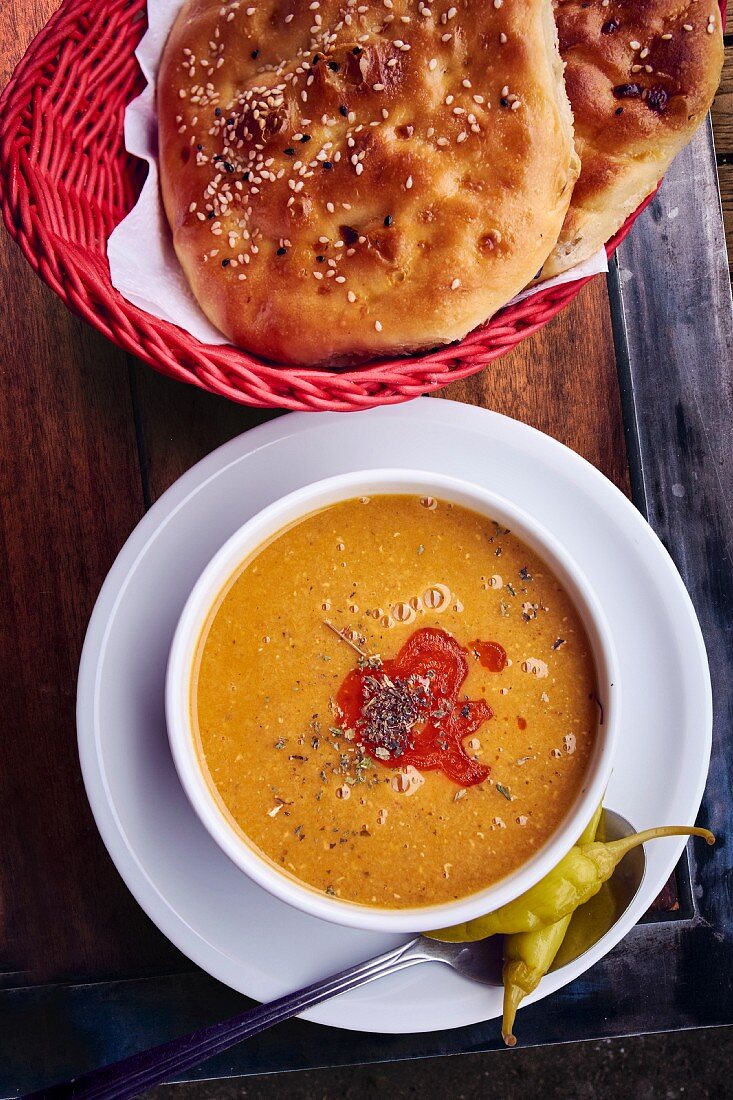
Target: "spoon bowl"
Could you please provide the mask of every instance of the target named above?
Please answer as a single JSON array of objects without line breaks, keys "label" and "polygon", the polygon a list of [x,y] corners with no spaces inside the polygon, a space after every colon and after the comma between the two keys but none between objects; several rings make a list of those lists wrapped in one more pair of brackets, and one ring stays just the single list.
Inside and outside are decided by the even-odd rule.
[{"label": "spoon bowl", "polygon": [[[609,881],[603,884],[597,895],[575,911],[562,944],[549,971],[555,972],[574,961],[593,947],[618,922],[637,894],[644,877],[646,865],[644,845],[631,850],[620,862]],[[612,810],[604,808],[597,832],[597,839],[604,842],[614,841],[634,834],[637,830],[623,816]]]}]

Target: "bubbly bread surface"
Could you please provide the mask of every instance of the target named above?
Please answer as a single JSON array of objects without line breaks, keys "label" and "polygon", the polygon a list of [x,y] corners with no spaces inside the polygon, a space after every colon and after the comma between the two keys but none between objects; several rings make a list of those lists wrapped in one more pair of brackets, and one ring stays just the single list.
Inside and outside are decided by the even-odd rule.
[{"label": "bubbly bread surface", "polygon": [[565,81],[574,115],[576,148],[581,160],[581,170],[559,240],[542,271],[542,279],[552,277],[586,259],[614,235],[626,219],[655,188],[678,152],[688,143],[710,107],[722,73],[723,47],[720,15],[716,0],[556,0],[555,11],[561,54],[566,64]]},{"label": "bubbly bread surface", "polygon": [[209,317],[236,345],[283,363],[335,365],[431,347],[459,339],[498,310],[538,272],[558,238],[578,168],[550,0],[447,0],[430,6],[422,0],[254,0],[249,4],[190,0],[183,7],[165,46],[158,82],[161,187],[176,251],[196,298]]}]

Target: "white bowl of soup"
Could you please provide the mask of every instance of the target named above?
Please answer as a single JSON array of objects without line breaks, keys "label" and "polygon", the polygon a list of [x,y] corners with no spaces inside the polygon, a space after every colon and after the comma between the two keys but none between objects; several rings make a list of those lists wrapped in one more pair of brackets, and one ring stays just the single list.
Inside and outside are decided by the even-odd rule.
[{"label": "white bowl of soup", "polygon": [[217,844],[240,869],[273,895],[309,914],[344,925],[391,932],[424,931],[471,919],[514,899],[544,876],[574,843],[601,800],[610,774],[619,712],[617,661],[604,613],[579,567],[553,534],[501,495],[451,477],[409,470],[378,470],[341,475],[301,488],[261,511],[234,534],[205,568],[185,605],[172,642],[166,685],[166,712],[171,748],[180,780],[198,816]]}]

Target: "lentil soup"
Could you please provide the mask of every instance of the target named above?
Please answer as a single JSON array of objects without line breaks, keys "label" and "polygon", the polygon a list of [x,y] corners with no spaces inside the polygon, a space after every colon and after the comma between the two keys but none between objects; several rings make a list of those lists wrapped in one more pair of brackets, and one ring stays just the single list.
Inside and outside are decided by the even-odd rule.
[{"label": "lentil soup", "polygon": [[193,726],[206,777],[222,812],[243,838],[280,870],[314,889],[346,901],[397,909],[451,902],[488,887],[526,862],[558,827],[582,787],[594,746],[599,712],[592,650],[578,614],[556,577],[532,550],[505,528],[458,504],[409,495],[375,495],[341,502],[307,516],[272,538],[246,561],[218,598],[199,641],[192,691]]}]

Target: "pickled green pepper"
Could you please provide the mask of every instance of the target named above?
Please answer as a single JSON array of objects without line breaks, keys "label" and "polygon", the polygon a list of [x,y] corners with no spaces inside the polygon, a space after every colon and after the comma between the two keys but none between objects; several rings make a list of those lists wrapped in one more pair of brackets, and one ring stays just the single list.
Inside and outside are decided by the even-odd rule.
[{"label": "pickled green pepper", "polygon": [[[573,914],[568,914],[558,921],[533,931],[516,933],[504,936],[504,961],[502,977],[504,987],[502,1036],[506,1045],[513,1046],[516,1042],[512,1030],[518,1007],[522,1000],[537,988],[541,979],[548,971],[563,941]],[[588,825],[579,838],[578,845],[582,846],[594,842],[603,808],[599,806]]]},{"label": "pickled green pepper", "polygon": [[671,836],[686,835],[703,837],[711,845],[716,842],[712,832],[702,828],[669,826],[644,831],[622,839],[607,843],[597,842],[574,846],[552,871],[517,899],[484,916],[455,926],[426,933],[429,937],[448,942],[467,942],[485,938],[494,934],[512,934],[532,931],[558,922],[596,894],[609,878],[624,855],[633,848],[653,839]]}]

